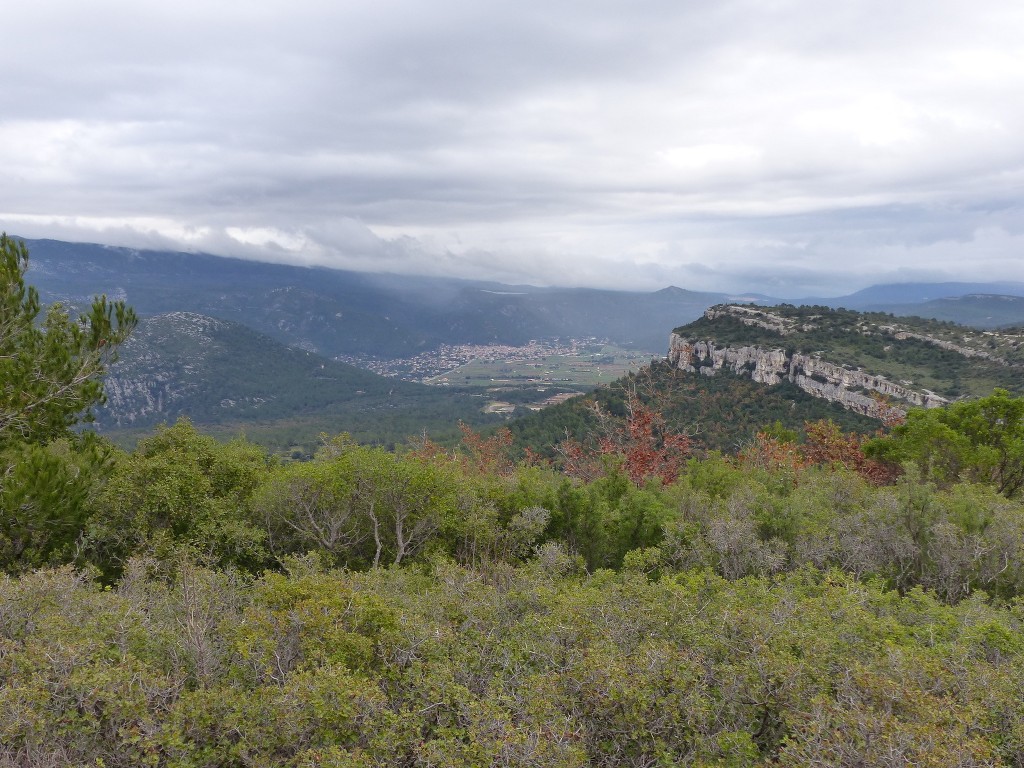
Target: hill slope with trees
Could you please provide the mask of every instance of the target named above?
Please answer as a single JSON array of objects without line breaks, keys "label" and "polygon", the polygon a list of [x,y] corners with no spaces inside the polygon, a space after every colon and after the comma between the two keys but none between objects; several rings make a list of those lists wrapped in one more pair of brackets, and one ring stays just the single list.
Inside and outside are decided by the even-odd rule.
[{"label": "hill slope with trees", "polygon": [[315,446],[318,433],[346,431],[366,443],[393,444],[428,429],[437,439],[457,437],[456,423],[460,420],[477,425],[499,422],[499,417],[483,413],[481,398],[460,390],[434,388],[384,377],[283,344],[239,324],[191,313],[176,312],[143,319],[122,349],[120,360],[111,366],[105,382],[107,402],[97,410],[96,426],[103,434],[119,438],[144,435],[155,426],[185,416],[195,423],[228,435],[244,432],[279,450],[292,445]]},{"label": "hill slope with trees", "polygon": [[[833,383],[845,387],[861,384],[863,389],[900,393],[911,401],[924,402],[934,393],[949,401],[961,396],[983,396],[998,387],[1019,391],[1024,370],[1024,330],[983,331],[954,324],[911,317],[896,318],[882,313],[864,313],[820,307],[720,305],[708,309],[702,318],[674,330],[671,357],[681,367],[715,366],[702,372],[710,375],[724,364],[738,372],[748,359],[715,360],[707,349],[694,347],[702,342],[721,350],[751,348],[765,352],[780,351],[791,381],[801,368],[811,377],[818,373],[836,379]],[[833,375],[827,372],[828,366],[837,369]],[[704,359],[692,360],[695,354]]]}]

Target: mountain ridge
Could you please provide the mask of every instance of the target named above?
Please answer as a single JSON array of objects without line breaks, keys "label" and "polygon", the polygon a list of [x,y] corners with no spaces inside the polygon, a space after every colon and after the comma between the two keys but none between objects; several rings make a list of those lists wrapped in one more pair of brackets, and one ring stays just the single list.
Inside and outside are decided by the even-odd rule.
[{"label": "mountain ridge", "polygon": [[[490,281],[347,271],[318,266],[297,266],[202,254],[124,248],[84,243],[25,239],[30,251],[30,277],[46,301],[82,304],[98,293],[128,301],[143,317],[173,311],[190,311],[241,323],[284,343],[331,357],[370,356],[391,359],[411,356],[444,344],[523,344],[535,338],[606,338],[621,345],[652,352],[663,351],[667,329],[698,318],[709,305],[741,301],[775,305],[781,301],[755,291],[703,292],[672,285],[652,292],[508,285]],[[988,297],[969,301],[929,303],[920,299],[957,289],[973,295],[998,288],[1007,296],[1018,290],[1024,296],[1024,283],[911,283],[871,286],[848,296],[803,301],[856,308],[869,303],[874,310],[939,316],[951,320],[971,319],[982,327],[1024,323],[1024,303]],[[895,302],[881,305],[879,296]]]},{"label": "mountain ridge", "polygon": [[93,429],[124,441],[161,423],[187,417],[202,428],[226,434],[246,433],[278,449],[297,443],[310,448],[320,432],[348,432],[362,442],[394,443],[427,429],[439,439],[456,434],[457,421],[481,425],[501,420],[483,413],[481,400],[466,392],[439,389],[386,377],[294,347],[288,347],[241,324],[189,312],[173,312],[141,319],[132,337],[123,345],[105,380],[106,403],[96,410]]},{"label": "mountain ridge", "polygon": [[[836,402],[863,415],[879,415],[881,408],[903,413],[907,407],[939,407],[958,397],[986,395],[996,386],[1019,391],[1024,367],[1024,332],[979,331],[955,324],[822,307],[719,305],[707,309],[701,319],[675,329],[670,338],[668,364],[687,373],[714,376],[724,369],[770,386],[787,379],[805,392]],[[880,397],[893,402],[882,406]]]},{"label": "mountain ridge", "polygon": [[99,292],[128,301],[143,316],[175,311],[191,311],[245,324],[284,343],[327,356],[374,354],[384,357],[404,357],[444,343],[491,343],[522,344],[537,338],[598,337],[656,352],[664,345],[664,332],[681,318],[697,317],[707,305],[725,300],[727,295],[680,290],[668,292],[630,292],[583,288],[542,288],[448,278],[400,276],[273,264],[200,254],[148,251],[45,240],[26,240],[30,253],[30,276],[47,302],[81,303]]}]

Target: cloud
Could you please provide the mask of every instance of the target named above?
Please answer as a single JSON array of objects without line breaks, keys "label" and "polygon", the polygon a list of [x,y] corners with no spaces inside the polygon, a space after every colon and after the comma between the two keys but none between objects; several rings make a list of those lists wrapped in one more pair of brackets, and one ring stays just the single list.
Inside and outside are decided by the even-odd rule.
[{"label": "cloud", "polygon": [[363,269],[486,277],[510,281],[656,288],[670,282],[686,287],[787,292],[841,292],[898,275],[1018,279],[1024,181],[1024,62],[1018,53],[1024,6],[1005,0],[968,7],[954,0],[865,1],[823,7],[809,0],[693,2],[496,2],[384,0],[374,4],[312,0],[159,4],[150,2],[46,0],[8,10],[0,66],[7,98],[0,122],[0,225],[10,232]]}]

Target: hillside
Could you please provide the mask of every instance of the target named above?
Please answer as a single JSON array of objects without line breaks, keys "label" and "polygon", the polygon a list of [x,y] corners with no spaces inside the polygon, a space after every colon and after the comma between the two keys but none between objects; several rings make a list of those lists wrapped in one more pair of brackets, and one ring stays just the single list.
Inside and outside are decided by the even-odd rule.
[{"label": "hillside", "polygon": [[667,424],[674,430],[692,435],[697,452],[716,451],[735,453],[759,431],[776,424],[787,430],[799,431],[807,421],[830,419],[847,431],[869,433],[879,428],[878,420],[843,409],[839,404],[814,397],[788,382],[770,388],[730,372],[714,377],[691,376],[665,363],[657,363],[632,376],[596,390],[586,397],[574,399],[551,408],[516,419],[508,424],[517,445],[553,459],[555,446],[567,436],[588,443],[597,433],[598,425],[593,413],[594,404],[617,417],[625,417],[625,391],[633,388],[666,417]]},{"label": "hillside", "polygon": [[361,440],[392,443],[427,429],[443,438],[459,419],[477,424],[496,420],[481,413],[481,399],[458,391],[442,390],[394,380],[284,345],[239,324],[192,313],[175,312],[144,319],[121,351],[120,360],[112,368],[106,382],[107,403],[97,413],[97,429],[115,436],[148,430],[159,423],[187,416],[195,423],[228,432],[242,430],[264,443],[282,448],[294,443],[312,445],[318,433],[348,431]]},{"label": "hillside", "polygon": [[283,343],[317,352],[323,356],[360,355],[387,358],[405,357],[446,344],[523,344],[535,338],[603,338],[650,352],[663,348],[665,331],[681,319],[697,318],[708,305],[729,300],[725,294],[694,292],[672,287],[654,293],[522,286],[442,278],[387,275],[262,263],[200,254],[148,251],[46,240],[26,240],[31,253],[30,276],[45,301],[81,304],[98,293],[127,300],[141,316],[180,311],[199,313],[247,325]]},{"label": "hillside", "polygon": [[674,330],[670,344],[669,363],[679,370],[713,376],[725,369],[767,385],[788,382],[813,395],[841,403],[845,407],[870,416],[877,408],[876,397],[885,396],[898,408],[941,405],[958,397],[987,395],[996,386],[1019,392],[1024,361],[1023,336],[1019,331],[979,331],[959,325],[917,318],[895,318],[890,315],[787,305],[766,308],[737,305],[722,305],[709,308],[701,319]]},{"label": "hillside", "polygon": [[666,362],[646,369],[640,378],[626,378],[593,394],[518,420],[511,425],[518,445],[548,451],[567,435],[583,440],[597,428],[592,413],[593,402],[617,416],[624,414],[623,391],[633,387],[668,417],[671,428],[693,434],[698,447],[734,453],[757,431],[777,422],[782,428],[798,431],[808,420],[831,419],[848,431],[871,433],[879,427],[879,417],[914,407],[936,407],[961,397],[989,395],[996,386],[1018,393],[1024,389],[1024,336],[1018,330],[980,331],[955,324],[824,307],[720,305],[709,308],[701,319],[673,330]]}]

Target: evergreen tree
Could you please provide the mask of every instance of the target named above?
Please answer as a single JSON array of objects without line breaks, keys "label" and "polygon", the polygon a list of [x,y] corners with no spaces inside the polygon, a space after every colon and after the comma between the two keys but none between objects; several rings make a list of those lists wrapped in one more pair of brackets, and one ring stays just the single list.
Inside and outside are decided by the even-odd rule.
[{"label": "evergreen tree", "polygon": [[24,282],[29,257],[25,244],[2,234],[0,238],[0,448],[8,447],[13,442],[44,442],[66,434],[69,428],[81,420],[90,421],[89,408],[103,402],[102,375],[116,356],[116,349],[127,337],[136,324],[135,313],[122,302],[110,302],[104,297],[95,298],[87,314],[73,320],[60,305],[51,306],[40,323],[41,303],[37,290]]},{"label": "evergreen tree", "polygon": [[107,456],[95,439],[76,436],[70,429],[77,423],[91,420],[90,408],[103,402],[103,374],[137,322],[134,312],[122,302],[110,302],[104,297],[95,298],[88,312],[74,320],[59,304],[43,313],[38,291],[24,282],[29,257],[25,244],[3,234],[0,238],[0,566],[6,569],[34,567],[50,561],[69,559],[83,523],[91,482]]}]

